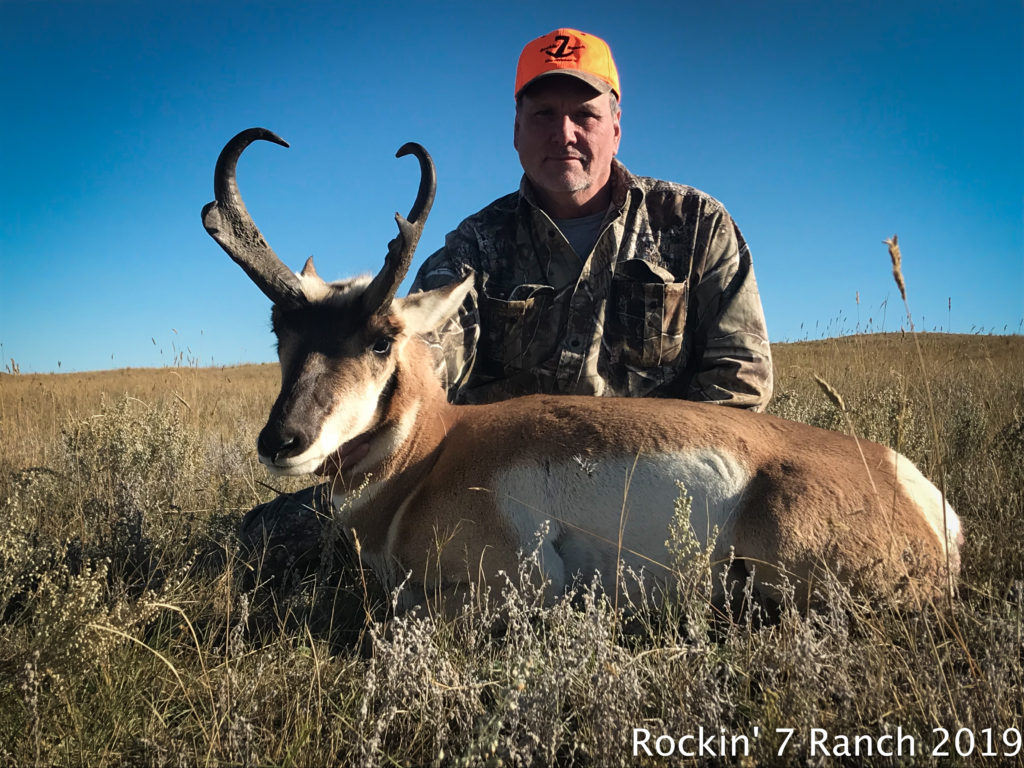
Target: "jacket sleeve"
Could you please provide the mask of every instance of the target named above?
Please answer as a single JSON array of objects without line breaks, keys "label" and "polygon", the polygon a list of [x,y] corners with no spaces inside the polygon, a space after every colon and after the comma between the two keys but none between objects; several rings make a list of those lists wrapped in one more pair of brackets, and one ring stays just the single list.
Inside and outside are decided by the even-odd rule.
[{"label": "jacket sleeve", "polygon": [[748,248],[738,228],[728,214],[723,212],[708,248],[705,268],[691,294],[696,320],[693,372],[684,395],[686,399],[707,401],[763,412],[773,392],[773,370],[765,319]]},{"label": "jacket sleeve", "polygon": [[[448,400],[454,403],[461,388],[466,385],[475,362],[477,344],[480,334],[477,300],[479,284],[468,293],[459,313],[434,331],[424,336],[432,351],[438,375],[448,395]],[[446,245],[429,256],[419,270],[409,293],[432,290],[461,280],[472,272],[477,248],[475,241],[457,230],[446,235]],[[481,278],[477,271],[477,284]]]}]

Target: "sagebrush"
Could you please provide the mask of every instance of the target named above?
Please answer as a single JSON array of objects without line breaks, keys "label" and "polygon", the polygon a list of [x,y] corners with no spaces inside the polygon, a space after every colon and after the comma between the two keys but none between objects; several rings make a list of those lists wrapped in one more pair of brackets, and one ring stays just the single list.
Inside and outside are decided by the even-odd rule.
[{"label": "sagebrush", "polygon": [[[900,730],[917,738],[917,754],[891,758],[875,753],[850,764],[931,764],[943,728],[962,737],[946,745],[949,765],[1019,763],[1011,729],[1024,727],[1024,561],[1017,541],[1024,526],[1024,344],[1020,337],[922,336],[924,367],[907,339],[890,334],[776,346],[775,414],[830,428],[848,430],[901,450],[944,489],[965,524],[964,573],[953,608],[911,613],[894,601],[863,602],[832,582],[819,585],[829,609],[803,616],[788,602],[770,619],[755,604],[732,620],[712,610],[706,556],[686,534],[686,499],[681,496],[673,539],[678,575],[667,604],[641,597],[637,606],[611,605],[597,585],[546,609],[527,575],[536,564],[529,551],[501,594],[479,594],[457,621],[392,614],[393,595],[382,594],[315,493],[310,496],[312,531],[302,548],[277,546],[289,536],[239,543],[237,529],[247,510],[301,484],[274,488],[255,459],[254,443],[277,384],[274,367],[47,377],[0,376],[0,763],[10,765],[504,765],[827,764],[833,759],[811,751],[812,728],[827,731],[829,750],[843,754],[835,737],[882,736]],[[736,757],[633,755],[637,729],[658,735],[716,734],[713,746],[737,744]],[[841,393],[843,414],[816,388],[815,373]]]}]

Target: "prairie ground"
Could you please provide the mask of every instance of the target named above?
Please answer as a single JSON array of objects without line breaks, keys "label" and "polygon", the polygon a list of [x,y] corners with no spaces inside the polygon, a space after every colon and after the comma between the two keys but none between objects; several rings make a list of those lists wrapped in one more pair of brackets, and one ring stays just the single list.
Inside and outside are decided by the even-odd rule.
[{"label": "prairie ground", "polygon": [[[247,510],[303,483],[283,485],[259,467],[253,446],[278,386],[277,366],[129,370],[57,375],[0,375],[0,765],[414,765],[640,765],[731,764],[1003,765],[1024,762],[1024,555],[1024,337],[878,334],[774,346],[777,391],[769,410],[780,416],[857,434],[898,448],[944,489],[963,520],[966,541],[961,582],[954,605],[911,611],[894,600],[866,603],[833,584],[822,584],[828,608],[802,616],[787,603],[775,621],[723,620],[710,609],[707,559],[679,534],[678,599],[624,618],[595,593],[545,609],[529,587],[492,595],[456,625],[429,617],[389,617],[389,599],[360,567],[325,513],[308,549],[239,548],[237,526]],[[823,395],[814,375],[831,384],[843,406]],[[499,611],[508,629],[492,631]]]}]

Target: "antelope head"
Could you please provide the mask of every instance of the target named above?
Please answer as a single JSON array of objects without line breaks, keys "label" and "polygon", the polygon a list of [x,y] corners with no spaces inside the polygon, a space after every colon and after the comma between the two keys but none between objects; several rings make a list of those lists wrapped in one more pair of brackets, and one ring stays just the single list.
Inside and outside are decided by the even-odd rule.
[{"label": "antelope head", "polygon": [[412,383],[422,377],[423,366],[410,365],[406,358],[427,352],[408,343],[418,334],[432,329],[458,309],[472,281],[402,299],[394,297],[408,270],[436,191],[436,174],[431,158],[420,144],[406,143],[395,156],[415,155],[420,163],[421,177],[418,193],[408,218],[395,213],[399,233],[389,244],[383,268],[377,275],[327,283],[317,274],[311,257],[299,274],[289,270],[268,245],[245,208],[236,183],[236,163],[246,147],[259,138],[287,147],[287,143],[267,129],[253,128],[239,133],[223,148],[215,167],[215,200],[203,208],[203,223],[207,231],[273,302],[272,323],[277,339],[282,378],[281,390],[257,442],[260,461],[277,474],[303,474],[314,471],[336,475],[368,470],[386,460],[410,432],[419,406]]}]

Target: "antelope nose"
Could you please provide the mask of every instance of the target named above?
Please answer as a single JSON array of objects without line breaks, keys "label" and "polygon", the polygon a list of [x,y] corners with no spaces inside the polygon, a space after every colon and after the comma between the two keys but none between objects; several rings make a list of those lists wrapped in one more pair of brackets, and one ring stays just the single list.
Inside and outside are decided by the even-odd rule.
[{"label": "antelope nose", "polygon": [[273,457],[275,461],[279,458],[289,455],[289,448],[295,444],[296,440],[294,438],[290,438],[280,445]]},{"label": "antelope nose", "polygon": [[304,449],[296,435],[288,435],[268,427],[260,433],[257,444],[259,454],[276,462],[286,457],[297,455]]}]

